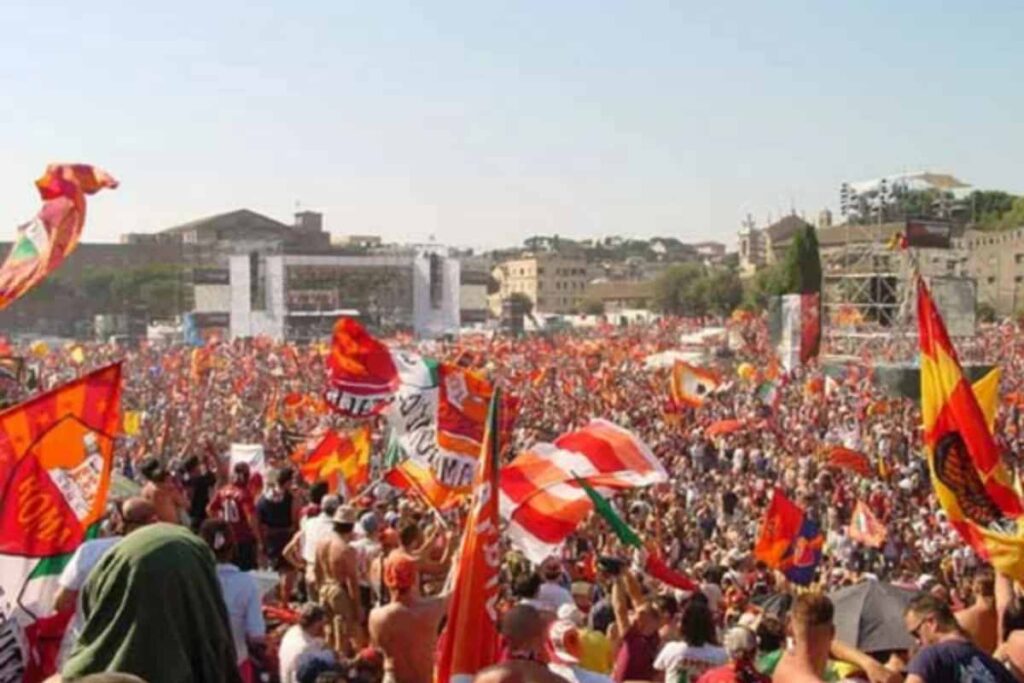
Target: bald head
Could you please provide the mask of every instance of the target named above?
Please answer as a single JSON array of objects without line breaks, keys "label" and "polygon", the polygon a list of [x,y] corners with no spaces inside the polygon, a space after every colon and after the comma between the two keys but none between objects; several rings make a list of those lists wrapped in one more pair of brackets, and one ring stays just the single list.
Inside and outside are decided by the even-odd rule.
[{"label": "bald head", "polygon": [[122,516],[127,530],[141,527],[158,521],[154,506],[148,500],[138,497],[133,497],[126,499],[122,506]]},{"label": "bald head", "polygon": [[501,632],[507,639],[510,647],[515,650],[527,650],[539,648],[543,648],[546,637],[546,627],[544,619],[540,612],[532,606],[524,605],[517,605],[509,610],[501,620]]}]

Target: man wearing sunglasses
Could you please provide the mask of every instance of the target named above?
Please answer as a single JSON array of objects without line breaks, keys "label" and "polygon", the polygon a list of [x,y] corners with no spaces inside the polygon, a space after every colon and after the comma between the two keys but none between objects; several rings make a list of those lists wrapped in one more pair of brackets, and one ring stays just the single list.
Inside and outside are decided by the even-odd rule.
[{"label": "man wearing sunglasses", "polygon": [[911,601],[905,610],[904,622],[909,632],[922,647],[907,667],[907,683],[1014,683],[1015,679],[1008,670],[973,644],[962,631],[949,605],[928,594],[922,594]]}]

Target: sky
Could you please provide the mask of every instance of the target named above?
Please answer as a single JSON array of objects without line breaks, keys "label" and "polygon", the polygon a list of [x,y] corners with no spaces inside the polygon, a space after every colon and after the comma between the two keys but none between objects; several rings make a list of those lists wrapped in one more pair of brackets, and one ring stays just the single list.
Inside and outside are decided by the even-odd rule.
[{"label": "sky", "polygon": [[326,226],[335,234],[379,234],[391,241],[443,243],[480,248],[518,245],[529,235],[671,237],[735,243],[735,233],[749,212],[759,224],[795,209],[812,220],[823,206],[836,207],[840,182],[916,170],[950,172],[977,187],[1024,192],[1024,87],[1024,53],[1019,40],[1024,4],[1016,0],[967,3],[862,0],[857,2],[669,2],[577,0],[420,2],[327,0],[166,2],[13,0],[0,4],[0,225],[15,226],[33,215],[39,203],[31,183],[51,160],[99,164],[121,180],[121,187],[91,200],[84,241],[114,241],[124,232],[150,232],[243,206],[287,222],[297,207],[324,212]]}]

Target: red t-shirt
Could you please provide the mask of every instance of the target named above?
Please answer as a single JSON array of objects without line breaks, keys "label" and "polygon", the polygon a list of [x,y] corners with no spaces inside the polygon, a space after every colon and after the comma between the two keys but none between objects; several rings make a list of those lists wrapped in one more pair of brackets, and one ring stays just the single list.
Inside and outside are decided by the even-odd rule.
[{"label": "red t-shirt", "polygon": [[227,522],[231,527],[236,543],[250,542],[255,539],[251,524],[255,514],[255,505],[252,497],[249,492],[234,485],[229,485],[219,488],[210,504],[210,509],[213,516]]}]

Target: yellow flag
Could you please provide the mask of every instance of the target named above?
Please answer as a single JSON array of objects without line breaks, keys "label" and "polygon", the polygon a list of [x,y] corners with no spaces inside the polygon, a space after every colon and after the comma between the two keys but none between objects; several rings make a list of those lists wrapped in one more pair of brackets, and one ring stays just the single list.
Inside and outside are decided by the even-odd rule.
[{"label": "yellow flag", "polygon": [[142,416],[142,411],[125,411],[123,415],[123,431],[125,435],[134,436],[138,434],[141,428]]},{"label": "yellow flag", "polygon": [[77,345],[70,351],[70,357],[71,361],[77,365],[81,365],[85,359],[84,351],[81,346]]}]

